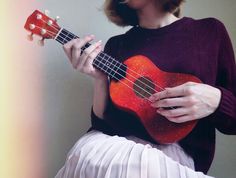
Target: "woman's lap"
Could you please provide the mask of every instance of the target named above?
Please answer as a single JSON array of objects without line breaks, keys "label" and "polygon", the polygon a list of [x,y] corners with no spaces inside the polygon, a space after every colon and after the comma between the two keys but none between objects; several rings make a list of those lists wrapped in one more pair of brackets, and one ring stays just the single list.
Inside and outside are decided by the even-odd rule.
[{"label": "woman's lap", "polygon": [[[129,178],[133,177],[138,178],[171,178],[175,177],[188,178],[209,177],[201,173],[193,171],[194,165],[192,159],[184,153],[182,149],[178,144],[162,146],[146,143],[146,141],[133,137],[128,137],[110,136],[98,131],[90,131],[80,138],[70,151],[67,156],[65,164],[57,174],[55,178]],[[181,159],[177,158],[181,156]]]}]

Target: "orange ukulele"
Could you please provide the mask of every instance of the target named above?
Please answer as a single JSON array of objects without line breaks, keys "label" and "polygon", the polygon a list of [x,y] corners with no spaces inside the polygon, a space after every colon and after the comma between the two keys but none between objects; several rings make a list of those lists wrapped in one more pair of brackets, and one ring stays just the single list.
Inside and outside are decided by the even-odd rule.
[{"label": "orange ukulele", "polygon": [[[197,122],[196,120],[179,124],[171,122],[164,117],[156,113],[156,109],[150,106],[150,102],[148,99],[151,94],[162,91],[167,87],[174,87],[189,81],[201,83],[199,79],[194,76],[188,74],[174,73],[169,73],[161,70],[146,57],[141,55],[134,56],[126,60],[122,63],[103,52],[101,52],[93,62],[93,66],[104,72],[106,74],[111,78],[110,91],[110,95],[113,102],[119,108],[132,113],[138,117],[151,137],[159,143],[172,143],[180,140],[190,133],[195,126]],[[45,39],[54,39],[60,43],[64,44],[73,39],[78,38],[78,37],[65,29],[58,26],[56,21],[37,10],[29,16],[25,25],[25,29],[30,31],[31,33],[28,37],[31,41],[33,38],[33,34],[41,36],[40,44],[43,45]],[[91,45],[88,42],[82,49],[82,51]],[[165,108],[169,110],[174,108]]]}]

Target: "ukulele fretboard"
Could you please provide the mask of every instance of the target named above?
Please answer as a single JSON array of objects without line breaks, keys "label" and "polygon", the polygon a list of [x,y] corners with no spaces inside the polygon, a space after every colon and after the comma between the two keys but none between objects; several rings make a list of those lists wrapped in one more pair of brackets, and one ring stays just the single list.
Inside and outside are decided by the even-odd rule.
[{"label": "ukulele fretboard", "polygon": [[[119,80],[125,77],[127,68],[127,66],[121,62],[120,62],[114,58],[104,52],[100,52],[93,62],[93,66],[102,71],[106,74],[111,78],[117,80]],[[67,30],[63,28],[59,31],[59,32],[55,38],[55,40],[62,44],[63,45],[72,40],[73,39],[80,38]],[[82,52],[92,44],[88,43],[80,49],[82,49]]]}]

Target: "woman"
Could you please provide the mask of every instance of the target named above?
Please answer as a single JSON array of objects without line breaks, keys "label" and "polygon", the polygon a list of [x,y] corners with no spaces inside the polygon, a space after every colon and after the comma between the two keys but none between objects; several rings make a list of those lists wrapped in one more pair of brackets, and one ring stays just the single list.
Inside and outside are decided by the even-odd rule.
[{"label": "woman", "polygon": [[[189,82],[173,88],[167,88],[163,91],[154,94],[149,98],[152,102],[151,106],[155,108],[157,112],[172,122],[181,123],[193,120],[198,120],[198,124],[189,135],[177,143],[162,145],[155,142],[148,134],[135,116],[119,109],[113,104],[109,96],[109,81],[107,76],[93,67],[92,62],[102,50],[101,41],[94,43],[81,54],[81,48],[87,43],[94,39],[93,34],[82,39],[75,39],[64,45],[64,49],[74,68],[94,78],[94,97],[91,115],[92,119],[92,127],[75,145],[70,152],[63,168],[58,172],[57,177],[78,177],[82,178],[93,177],[171,177],[209,177],[206,174],[213,160],[215,145],[215,128],[226,134],[236,134],[236,67],[232,45],[224,25],[218,20],[211,18],[197,20],[187,17],[179,18],[180,6],[184,0],[130,0],[123,2],[116,0],[105,0],[105,13],[111,21],[120,26],[134,26],[124,34],[110,38],[105,46],[105,52],[122,61],[132,56],[139,54],[146,56],[163,71],[190,74],[197,76],[204,84]],[[161,109],[165,107],[175,107],[170,110]]]}]

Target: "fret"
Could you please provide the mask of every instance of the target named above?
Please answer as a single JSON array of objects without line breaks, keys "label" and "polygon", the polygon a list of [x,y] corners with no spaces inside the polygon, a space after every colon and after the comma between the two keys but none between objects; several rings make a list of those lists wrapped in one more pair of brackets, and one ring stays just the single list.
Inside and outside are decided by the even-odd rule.
[{"label": "fret", "polygon": [[94,66],[102,71],[106,74],[113,79],[117,79],[118,80],[125,77],[127,68],[126,65],[119,62],[110,56],[106,54],[101,52],[97,57],[97,58],[94,59],[93,64]]},{"label": "fret", "polygon": [[93,61],[92,65],[94,65],[99,69],[100,69],[99,65],[101,65],[101,61],[100,60],[99,55],[101,55],[101,53],[99,54],[98,55]]},{"label": "fret", "polygon": [[101,52],[99,56],[98,54],[97,58],[95,58],[97,62],[95,63],[99,65],[95,66],[100,70],[106,74],[108,74],[106,72],[106,68],[105,70],[104,65],[105,67],[103,59],[104,59],[104,58],[100,56],[102,54]]},{"label": "fret", "polygon": [[78,37],[69,31],[65,29],[63,29],[64,34],[65,34],[71,39],[69,40],[73,39],[78,38]]},{"label": "fret", "polygon": [[64,44],[71,40],[71,39],[68,35],[70,34],[64,33],[66,34],[62,34],[59,36],[63,38],[63,42]]},{"label": "fret", "polygon": [[[70,41],[74,39],[79,38],[79,37],[73,34],[67,30],[66,29],[62,29],[62,31],[61,29],[55,40],[62,44],[63,45]],[[81,53],[92,44],[88,43],[86,45],[81,48]]]},{"label": "fret", "polygon": [[[104,66],[105,67],[104,63],[103,59],[104,60],[103,56],[104,57],[104,55],[102,56],[100,55],[96,57],[98,58],[100,62],[98,66],[99,68],[105,72]],[[102,54],[104,53],[99,53]]]},{"label": "fret", "polygon": [[57,37],[56,36],[56,41],[57,41],[64,45],[66,43],[72,40],[73,39],[78,38],[78,37],[65,29],[62,29],[59,33]]},{"label": "fret", "polygon": [[93,61],[93,63],[97,65],[97,66],[102,65],[101,61],[103,53],[104,52],[100,52],[97,56]]},{"label": "fret", "polygon": [[[115,66],[116,66],[116,70],[115,68],[113,75],[112,74],[111,78],[115,78],[118,79],[122,78],[120,74],[119,76],[119,70],[122,64],[121,62],[117,62]],[[118,65],[117,66],[117,64],[118,64]]]},{"label": "fret", "polygon": [[65,31],[65,29],[63,29],[59,35],[63,40],[64,41],[62,41],[64,45],[67,41],[65,38],[67,34]]},{"label": "fret", "polygon": [[[113,69],[110,76],[111,76],[111,78],[114,78],[114,77],[119,67],[118,67],[118,65],[120,66],[121,64],[117,61],[116,60],[112,60]],[[117,65],[118,64],[118,65]]]},{"label": "fret", "polygon": [[120,65],[120,66],[117,71],[118,75],[119,74],[121,75],[117,78],[124,78],[122,77],[126,76],[127,66],[125,65]]},{"label": "fret", "polygon": [[107,70],[108,70],[110,64],[108,60],[109,59],[108,55],[103,55],[102,60],[104,72],[107,74]]},{"label": "fret", "polygon": [[111,76],[111,72],[112,73],[114,69],[113,70],[114,66],[112,63],[114,61],[112,57],[110,56],[109,55],[108,60],[106,64],[107,68],[108,66],[107,72],[108,76]]},{"label": "fret", "polygon": [[[99,66],[100,62],[98,58],[98,57],[94,59],[92,64],[96,66],[97,68]],[[100,54],[99,53],[99,55],[100,55]]]},{"label": "fret", "polygon": [[69,32],[68,37],[71,39],[79,38],[77,36]]},{"label": "fret", "polygon": [[[111,57],[107,60],[109,60],[109,67],[110,67],[108,71],[110,77],[111,76],[115,73],[114,71],[116,70],[117,66],[116,67],[115,63],[112,62],[116,62],[117,63],[116,59],[115,61],[114,58]],[[113,74],[112,75],[112,73],[113,73]]]},{"label": "fret", "polygon": [[63,45],[65,44],[63,43],[64,39],[60,36],[58,34],[58,38],[57,36],[56,41],[57,41]]},{"label": "fret", "polygon": [[97,57],[101,59],[101,64],[103,65],[102,68],[107,75],[109,76],[111,71],[112,71],[112,67],[113,67],[111,64],[112,59],[111,56],[108,55],[104,53],[99,53],[101,54]]},{"label": "fret", "polygon": [[70,41],[75,38],[76,38],[76,35],[71,34],[70,32],[65,29],[63,29],[61,34],[64,39],[64,44]]}]

